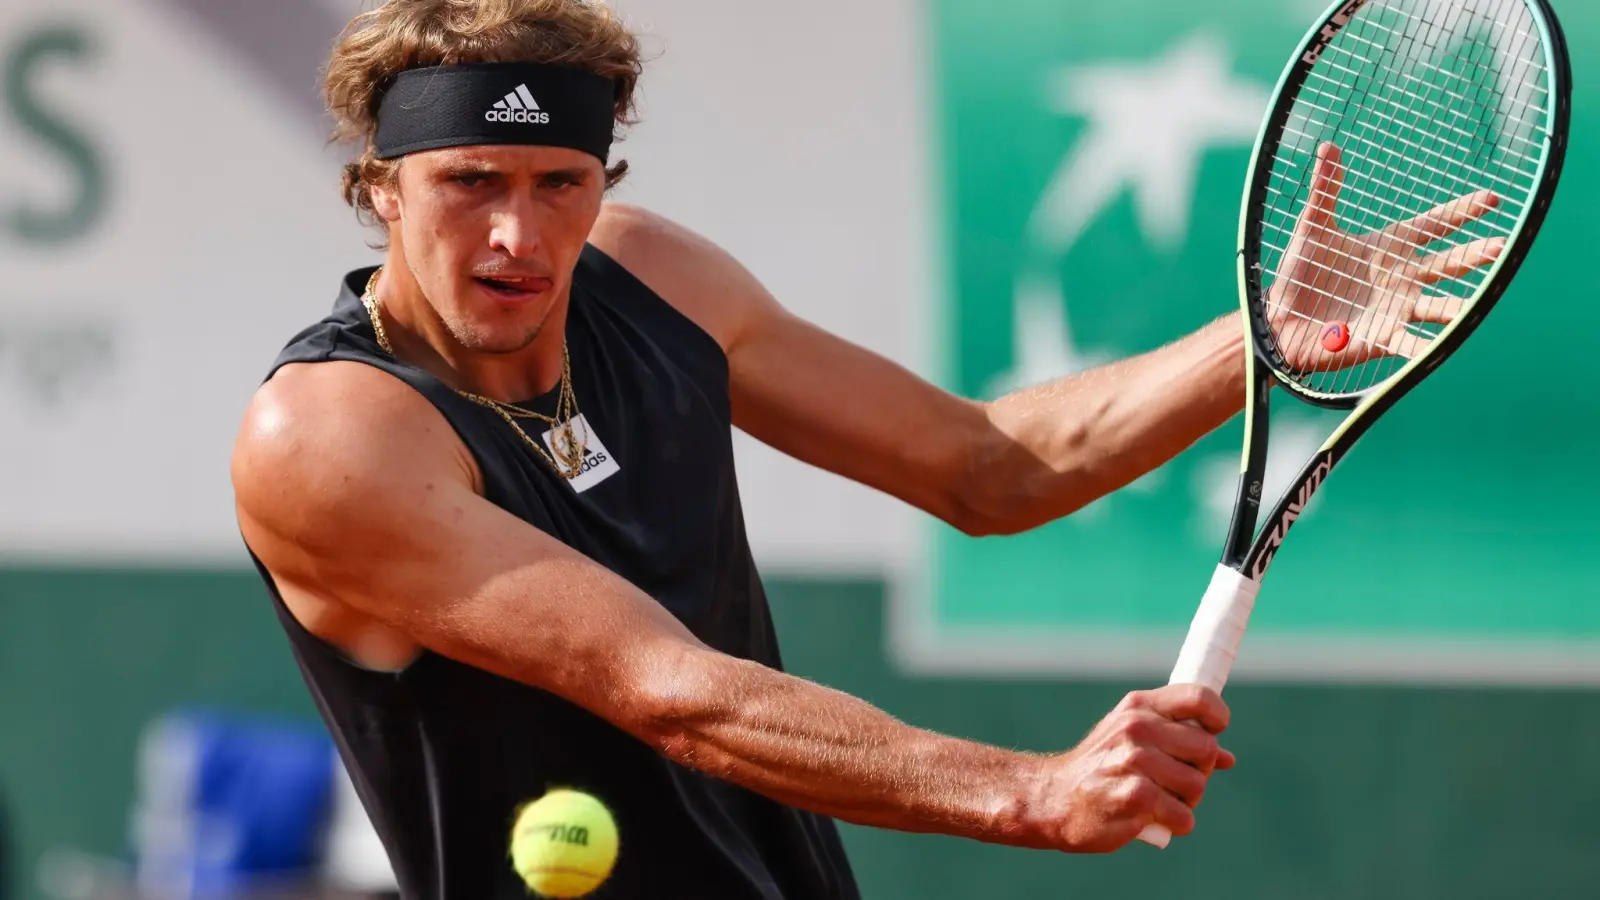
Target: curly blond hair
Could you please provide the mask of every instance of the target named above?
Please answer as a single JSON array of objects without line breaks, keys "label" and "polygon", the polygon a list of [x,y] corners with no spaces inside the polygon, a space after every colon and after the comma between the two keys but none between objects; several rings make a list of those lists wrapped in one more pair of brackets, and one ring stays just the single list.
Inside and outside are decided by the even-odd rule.
[{"label": "curly blond hair", "polygon": [[[614,112],[617,136],[635,121],[634,93],[643,68],[639,40],[600,0],[389,0],[352,20],[341,35],[324,74],[324,97],[335,122],[334,141],[363,143],[359,155],[343,168],[342,197],[369,225],[378,223],[371,195],[372,186],[392,184],[400,161],[375,159],[374,140],[382,91],[390,79],[403,70],[441,65],[502,62],[554,63],[574,66],[612,79],[615,85]],[[626,160],[607,168],[607,188],[618,184],[628,171]]]}]

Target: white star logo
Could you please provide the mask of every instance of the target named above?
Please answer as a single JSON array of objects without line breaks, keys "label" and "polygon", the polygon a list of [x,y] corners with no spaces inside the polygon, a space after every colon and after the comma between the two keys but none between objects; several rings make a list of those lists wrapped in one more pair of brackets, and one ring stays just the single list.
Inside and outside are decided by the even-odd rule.
[{"label": "white star logo", "polygon": [[1031,246],[1056,256],[1067,252],[1088,227],[1125,189],[1132,191],[1141,226],[1150,240],[1169,251],[1182,245],[1190,216],[1195,184],[1204,152],[1211,146],[1250,144],[1256,138],[1269,97],[1264,85],[1234,78],[1225,47],[1214,36],[1196,33],[1157,59],[1142,63],[1101,63],[1063,68],[1052,76],[1050,90],[1055,111],[1089,120],[1087,131],[1062,161],[1035,210],[1028,227]]},{"label": "white star logo", "polygon": [[1079,348],[1072,337],[1068,304],[1055,273],[1063,256],[1124,191],[1132,191],[1142,230],[1151,242],[1171,251],[1183,243],[1193,203],[1195,182],[1205,150],[1213,146],[1234,146],[1253,142],[1269,96],[1265,86],[1233,76],[1225,46],[1212,35],[1194,34],[1153,60],[1102,62],[1060,68],[1050,76],[1047,88],[1048,103],[1055,112],[1088,120],[1086,130],[1063,157],[1035,207],[1027,227],[1029,262],[1019,271],[1014,287],[1013,368],[992,380],[985,390],[991,397],[1108,362],[1123,355],[1113,348]]}]

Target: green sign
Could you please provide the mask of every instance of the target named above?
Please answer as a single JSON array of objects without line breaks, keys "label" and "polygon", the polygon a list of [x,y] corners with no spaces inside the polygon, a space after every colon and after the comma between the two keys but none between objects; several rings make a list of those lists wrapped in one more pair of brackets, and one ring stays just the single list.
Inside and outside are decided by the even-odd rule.
[{"label": "green sign", "polygon": [[[1201,8],[1152,0],[1082,3],[937,0],[936,80],[944,214],[940,351],[946,387],[986,398],[1160,346],[1237,307],[1234,254],[1245,169],[1273,84],[1322,3],[1219,0]],[[1600,309],[1594,288],[1569,276],[1600,237],[1600,183],[1582,161],[1596,153],[1600,129],[1579,65],[1569,163],[1551,218],[1517,282],[1473,341],[1368,434],[1330,479],[1265,578],[1236,678],[1600,682],[1600,475],[1600,405],[1568,385],[1585,385]],[[974,539],[943,528],[929,534],[919,582],[902,590],[895,618],[896,650],[910,667],[927,670],[1166,676],[1220,552],[1239,467],[1242,416],[1161,469],[1070,517],[1022,536]],[[1338,419],[1280,394],[1274,397],[1273,450],[1267,493],[1273,497]],[[1560,4],[1574,59],[1600,51],[1600,7]]]}]

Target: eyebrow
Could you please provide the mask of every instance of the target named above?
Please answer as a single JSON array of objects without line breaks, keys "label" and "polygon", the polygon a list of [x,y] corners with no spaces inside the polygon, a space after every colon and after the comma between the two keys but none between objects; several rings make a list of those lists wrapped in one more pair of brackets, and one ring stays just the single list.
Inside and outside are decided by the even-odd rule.
[{"label": "eyebrow", "polygon": [[576,181],[581,181],[587,177],[588,170],[581,168],[564,168],[549,170],[541,173],[541,177],[546,178],[556,177],[570,179]]},{"label": "eyebrow", "polygon": [[441,165],[439,172],[447,177],[469,174],[489,174],[497,171],[491,164],[478,160],[466,159],[448,161]]},{"label": "eyebrow", "polygon": [[[443,163],[438,171],[444,177],[448,178],[466,175],[505,175],[503,171],[487,161],[468,159]],[[583,181],[587,176],[587,170],[580,167],[568,167],[541,171],[536,174],[540,179],[555,178],[569,179],[575,181]]]}]

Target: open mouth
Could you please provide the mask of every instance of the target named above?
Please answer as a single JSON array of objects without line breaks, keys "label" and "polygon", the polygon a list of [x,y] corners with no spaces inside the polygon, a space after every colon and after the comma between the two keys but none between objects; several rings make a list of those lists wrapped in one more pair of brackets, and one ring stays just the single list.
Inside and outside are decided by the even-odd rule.
[{"label": "open mouth", "polygon": [[478,277],[473,279],[489,293],[498,298],[511,301],[527,300],[544,292],[550,288],[552,282],[547,278],[528,278],[520,277],[500,278]]}]

